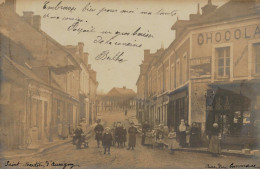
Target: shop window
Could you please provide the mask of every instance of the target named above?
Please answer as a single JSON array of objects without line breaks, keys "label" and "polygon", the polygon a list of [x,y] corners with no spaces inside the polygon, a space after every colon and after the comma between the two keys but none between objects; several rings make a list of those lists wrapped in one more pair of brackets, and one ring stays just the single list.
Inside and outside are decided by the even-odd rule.
[{"label": "shop window", "polygon": [[229,77],[230,73],[230,47],[222,47],[220,48],[216,48],[216,54],[217,58],[216,56],[217,72],[217,76],[220,77]]},{"label": "shop window", "polygon": [[260,43],[257,43],[253,45],[253,50],[255,62],[255,73],[258,74],[260,73]]},{"label": "shop window", "polygon": [[231,112],[220,116],[219,123],[222,129],[222,133],[225,135],[240,135],[248,136],[251,134],[250,127],[250,121],[251,115],[250,111],[242,111],[244,112],[238,111],[234,111],[236,112]]}]

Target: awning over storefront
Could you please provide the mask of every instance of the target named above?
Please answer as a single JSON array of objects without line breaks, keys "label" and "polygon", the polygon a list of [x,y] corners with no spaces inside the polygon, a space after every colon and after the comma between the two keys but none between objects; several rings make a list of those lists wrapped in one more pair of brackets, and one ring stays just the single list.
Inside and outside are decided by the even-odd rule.
[{"label": "awning over storefront", "polygon": [[256,93],[259,93],[260,95],[260,78],[258,81],[258,79],[256,80],[244,80],[229,82],[215,82],[209,85],[215,92],[222,89],[223,90],[233,92],[233,93],[242,95],[247,97],[248,98],[252,99],[255,97]]}]

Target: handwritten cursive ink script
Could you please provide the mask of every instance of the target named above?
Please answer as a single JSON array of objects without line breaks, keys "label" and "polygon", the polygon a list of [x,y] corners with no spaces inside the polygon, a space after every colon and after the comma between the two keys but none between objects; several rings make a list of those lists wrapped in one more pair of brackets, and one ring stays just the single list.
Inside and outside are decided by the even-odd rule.
[{"label": "handwritten cursive ink script", "polygon": [[108,50],[102,52],[94,58],[97,60],[103,60],[114,61],[118,61],[120,63],[127,61],[128,60],[124,60],[123,58],[121,58],[124,54],[124,52],[118,52],[114,55],[110,55],[110,51]]}]

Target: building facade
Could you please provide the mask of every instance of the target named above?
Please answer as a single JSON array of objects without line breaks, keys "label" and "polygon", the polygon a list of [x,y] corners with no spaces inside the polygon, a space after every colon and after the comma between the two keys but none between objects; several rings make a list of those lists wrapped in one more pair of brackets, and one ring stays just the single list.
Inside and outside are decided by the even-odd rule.
[{"label": "building facade", "polygon": [[[33,15],[33,12],[24,12],[22,16],[18,16],[15,12],[15,0],[10,0],[0,6],[0,41],[1,71],[0,126],[1,132],[0,137],[1,147],[12,149],[21,148],[32,148],[39,146],[43,143],[51,141],[56,138],[66,138],[72,133],[75,126],[81,122],[83,118],[80,113],[82,102],[81,98],[82,94],[88,94],[90,90],[88,83],[90,83],[90,76],[87,76],[86,69],[82,69],[86,63],[86,59],[80,57],[69,49],[61,45],[47,34],[41,30],[41,17],[37,15]],[[83,44],[79,43],[79,49]]]},{"label": "building facade", "polygon": [[[195,122],[199,125],[202,135],[210,132],[212,124],[215,122],[219,123],[222,135],[222,141],[228,144],[242,143],[253,145],[257,142],[257,132],[259,132],[259,122],[258,87],[259,89],[258,65],[260,32],[259,27],[259,3],[253,0],[247,1],[232,0],[218,8],[209,0],[207,4],[201,8],[202,14],[199,8],[197,14],[191,14],[189,20],[177,20],[172,27],[176,34],[175,39],[170,45],[161,55],[153,59],[149,64],[151,68],[143,72],[141,69],[139,78],[137,82],[137,91],[142,92],[148,90],[148,93],[156,93],[152,99],[148,94],[137,93],[137,95],[142,95],[145,101],[143,106],[144,110],[148,112],[146,119],[152,124],[157,121],[177,130],[182,118],[190,125]],[[150,109],[146,107],[154,103],[158,109]],[[156,70],[157,74],[155,75],[152,68]],[[151,85],[156,86],[154,90]],[[157,79],[156,84],[153,79]],[[145,79],[142,83],[140,79]]]}]

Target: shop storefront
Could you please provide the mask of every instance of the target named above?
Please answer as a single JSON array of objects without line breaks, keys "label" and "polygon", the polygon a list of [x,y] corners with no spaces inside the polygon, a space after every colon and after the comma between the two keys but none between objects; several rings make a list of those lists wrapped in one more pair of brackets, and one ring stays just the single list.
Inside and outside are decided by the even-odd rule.
[{"label": "shop storefront", "polygon": [[234,148],[248,148],[256,147],[259,142],[259,134],[260,114],[259,103],[260,91],[259,93],[260,85],[259,81],[241,81],[233,83],[224,83],[220,84],[216,83],[210,85],[211,89],[207,96],[207,113],[206,130],[209,134],[215,121],[219,124],[221,136],[221,141],[223,146],[231,146]]},{"label": "shop storefront", "polygon": [[167,124],[169,128],[174,127],[175,131],[177,131],[180,123],[181,119],[184,119],[187,123],[188,121],[188,105],[189,107],[188,98],[188,88],[189,87],[185,86],[169,94],[169,102],[168,111]]}]

